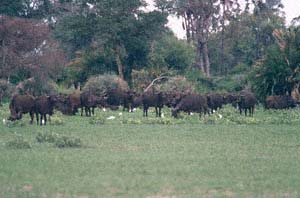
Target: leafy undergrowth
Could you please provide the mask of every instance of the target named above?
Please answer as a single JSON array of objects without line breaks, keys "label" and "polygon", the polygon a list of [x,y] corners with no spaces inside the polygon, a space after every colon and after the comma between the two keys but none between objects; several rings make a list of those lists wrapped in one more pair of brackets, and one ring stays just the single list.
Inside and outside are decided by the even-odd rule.
[{"label": "leafy undergrowth", "polygon": [[56,146],[60,148],[67,148],[76,147],[80,147],[82,146],[82,142],[80,138],[76,137],[69,136],[65,135],[59,135],[61,134],[51,132],[43,133],[40,132],[36,137],[36,139],[39,143],[43,143],[47,142],[48,143],[52,143]]},{"label": "leafy undergrowth", "polygon": [[7,148],[14,149],[28,149],[32,148],[32,147],[31,143],[27,140],[21,135],[19,134],[15,134],[15,136],[10,140],[6,143]]},{"label": "leafy undergrowth", "polygon": [[300,108],[293,109],[287,110],[265,110],[261,108],[257,110],[254,114],[254,116],[245,116],[244,114],[240,115],[236,110],[228,106],[220,110],[209,116],[203,116],[200,120],[201,123],[210,124],[300,124]]}]

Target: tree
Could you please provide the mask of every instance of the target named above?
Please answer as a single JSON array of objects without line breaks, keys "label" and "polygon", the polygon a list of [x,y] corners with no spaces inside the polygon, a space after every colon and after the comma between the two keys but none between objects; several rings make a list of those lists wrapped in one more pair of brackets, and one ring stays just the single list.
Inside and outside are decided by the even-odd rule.
[{"label": "tree", "polygon": [[120,77],[130,81],[132,69],[146,64],[147,55],[150,51],[151,44],[165,28],[164,26],[167,22],[165,13],[154,11],[146,13],[140,9],[146,4],[140,0],[131,0],[127,1],[119,0],[101,0],[103,1],[91,0],[90,1],[82,0],[76,1],[83,11],[64,16],[58,23],[55,32],[56,37],[61,43],[68,53],[70,57],[74,56],[74,52],[79,50],[83,53],[94,51],[95,55],[103,53],[110,53],[114,58],[113,63],[117,72]]},{"label": "tree", "polygon": [[252,26],[254,34],[255,32],[256,42],[256,47],[255,45],[256,53],[256,59],[260,59],[263,55],[266,48],[274,43],[274,39],[272,35],[273,31],[276,29],[283,29],[284,27],[284,19],[281,15],[281,10],[283,7],[282,3],[281,5],[281,0],[268,0],[264,1],[260,0],[253,0],[254,9],[253,11],[252,20],[253,24]]},{"label": "tree", "polygon": [[50,0],[12,0],[14,1],[8,0],[1,0],[0,3],[0,15],[5,15],[14,17],[29,18],[34,18],[38,19],[45,18],[49,15],[49,13],[53,12],[53,8],[52,6],[54,2]]},{"label": "tree", "polygon": [[266,54],[266,57],[256,62],[255,69],[252,74],[251,78],[253,81],[253,86],[261,98],[264,98],[269,95],[292,95],[295,100],[299,101],[300,97],[299,93],[300,77],[300,45],[299,47],[300,39],[300,26],[296,27],[290,27],[287,31],[283,30],[274,30],[273,35],[276,40],[276,44],[269,48]]},{"label": "tree", "polygon": [[51,39],[48,25],[37,20],[31,19],[26,19],[4,16],[0,16],[0,60],[1,58],[0,67],[0,78],[4,78],[8,79],[13,78],[17,81],[36,75],[40,77],[50,75],[55,78],[58,68],[62,67],[64,63],[64,56],[61,50],[58,49],[56,43]]},{"label": "tree", "polygon": [[149,55],[150,64],[149,65],[153,67],[167,67],[168,69],[172,69],[182,73],[194,64],[195,56],[194,49],[192,45],[183,40],[180,40],[170,33],[171,34],[166,34],[160,39],[153,43],[153,51]]},{"label": "tree", "polygon": [[[168,0],[156,0],[156,4],[158,7],[169,8],[170,3],[173,3],[173,8],[171,12],[175,13],[179,16],[183,18],[182,26],[186,32],[187,42],[195,44],[196,60],[196,65],[208,78],[210,75],[210,61],[208,47],[208,42],[210,35],[212,31],[222,31],[222,36],[225,28],[225,24],[239,11],[239,3],[235,0],[204,0],[200,1],[196,0]],[[222,61],[224,53],[224,39],[225,38],[221,37],[221,51],[220,62]]]}]

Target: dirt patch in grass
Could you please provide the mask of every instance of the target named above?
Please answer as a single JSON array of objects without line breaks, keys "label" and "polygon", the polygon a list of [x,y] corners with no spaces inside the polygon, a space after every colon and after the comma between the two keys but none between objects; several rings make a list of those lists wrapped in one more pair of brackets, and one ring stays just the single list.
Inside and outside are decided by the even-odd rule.
[{"label": "dirt patch in grass", "polygon": [[89,198],[89,195],[85,194],[79,194],[74,196],[76,198]]},{"label": "dirt patch in grass", "polygon": [[61,193],[56,193],[55,196],[55,198],[63,198],[65,196]]},{"label": "dirt patch in grass", "polygon": [[174,193],[174,189],[169,187],[166,187],[164,188],[160,191],[162,192],[155,195],[151,195],[145,197],[147,198],[177,198],[176,194],[175,196]]},{"label": "dirt patch in grass", "polygon": [[30,191],[34,188],[30,185],[26,185],[21,188],[25,191]]},{"label": "dirt patch in grass", "polygon": [[224,193],[225,197],[226,197],[230,198],[228,197],[232,198],[230,197],[235,197],[234,194],[235,193],[228,189],[225,189]]},{"label": "dirt patch in grass", "polygon": [[178,198],[174,195],[163,195],[157,194],[159,195],[154,195],[146,196],[146,198]]}]

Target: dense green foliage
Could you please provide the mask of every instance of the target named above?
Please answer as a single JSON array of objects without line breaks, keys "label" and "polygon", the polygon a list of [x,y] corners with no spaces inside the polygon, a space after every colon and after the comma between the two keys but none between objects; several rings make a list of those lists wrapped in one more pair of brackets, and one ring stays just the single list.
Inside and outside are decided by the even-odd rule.
[{"label": "dense green foliage", "polygon": [[[191,1],[155,0],[155,10],[147,8],[147,2],[140,0],[101,0],[62,0],[58,1],[40,0],[19,0],[11,2],[4,0],[0,2],[0,38],[0,78],[15,84],[32,77],[54,81],[62,86],[84,85],[91,76],[109,74],[115,74],[126,81],[130,87],[140,89],[147,86],[152,80],[161,75],[166,75],[170,78],[179,75],[191,82],[197,91],[201,92],[218,91],[237,91],[250,86],[261,100],[271,94],[290,94],[295,91],[300,82],[298,72],[299,58],[298,53],[299,33],[298,18],[294,20],[290,27],[285,26],[281,0],[235,1]],[[172,13],[182,17],[182,26],[186,33],[186,40],[177,39],[167,26],[167,19]],[[144,74],[145,81],[140,85],[136,87],[136,73]],[[286,47],[282,46],[284,40]]]},{"label": "dense green foliage", "polygon": [[[80,1],[82,12],[77,13],[73,13],[62,18],[57,24],[55,32],[56,37],[62,44],[70,55],[72,57],[76,51],[81,50],[85,59],[84,64],[87,64],[87,70],[98,71],[97,73],[101,73],[101,70],[93,68],[103,65],[113,71],[118,72],[120,76],[130,79],[131,72],[134,67],[138,67],[145,66],[150,48],[151,42],[158,37],[160,33],[164,28],[166,21],[166,16],[162,13],[155,11],[146,13],[140,9],[143,5],[142,1],[138,0],[125,1],[118,1],[106,0],[93,2],[93,9],[89,8],[86,1]],[[101,54],[109,54],[114,58],[103,59]]]},{"label": "dense green foliage", "polygon": [[300,49],[299,45],[300,41],[300,27],[292,28],[286,31],[274,31],[274,37],[277,39],[277,43],[268,49],[264,58],[256,62],[255,66],[250,77],[254,90],[256,90],[257,95],[263,98],[269,95],[283,95],[288,94],[290,95],[294,88],[298,89],[299,80],[300,74]]}]

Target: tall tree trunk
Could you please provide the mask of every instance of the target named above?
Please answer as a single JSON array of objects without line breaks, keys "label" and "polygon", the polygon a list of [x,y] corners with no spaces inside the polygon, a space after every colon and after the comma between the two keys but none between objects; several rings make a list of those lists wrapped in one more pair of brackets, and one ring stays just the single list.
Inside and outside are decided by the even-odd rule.
[{"label": "tall tree trunk", "polygon": [[226,69],[224,63],[223,65],[224,61],[224,42],[225,26],[225,1],[223,1],[222,5],[223,13],[221,23],[221,29],[222,27],[221,34],[221,55],[218,62],[218,71],[219,75],[223,73],[225,73]]},{"label": "tall tree trunk", "polygon": [[183,27],[186,32],[187,41],[190,45],[191,41],[191,37],[190,26],[189,20],[187,14],[184,14],[184,15],[183,19],[184,17]]},{"label": "tall tree trunk", "polygon": [[210,62],[208,53],[208,49],[207,42],[203,43],[203,55],[205,66],[205,72],[208,78],[209,76],[210,78]]},{"label": "tall tree trunk", "polygon": [[201,70],[204,75],[206,75],[206,72],[204,66],[202,47],[202,43],[200,42],[198,42],[196,48],[196,66],[199,67],[197,68]]},{"label": "tall tree trunk", "polygon": [[124,80],[123,67],[120,57],[118,53],[116,53],[116,57],[115,57],[118,68],[119,77]]}]

